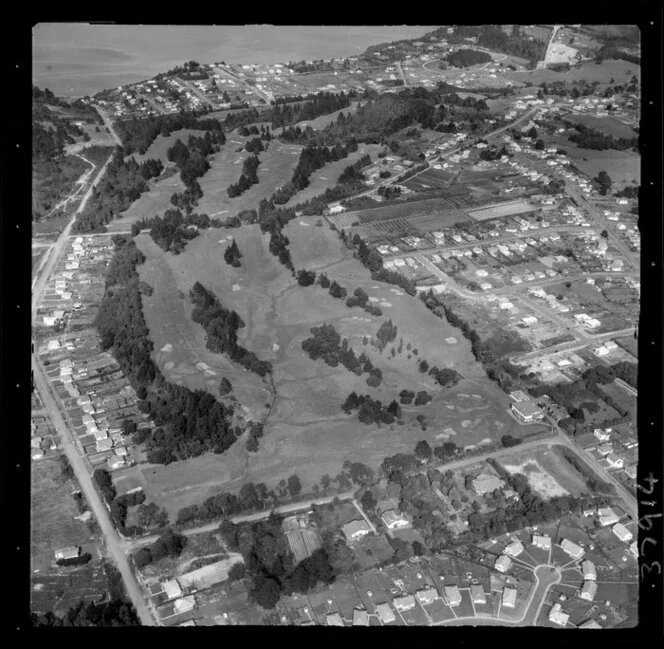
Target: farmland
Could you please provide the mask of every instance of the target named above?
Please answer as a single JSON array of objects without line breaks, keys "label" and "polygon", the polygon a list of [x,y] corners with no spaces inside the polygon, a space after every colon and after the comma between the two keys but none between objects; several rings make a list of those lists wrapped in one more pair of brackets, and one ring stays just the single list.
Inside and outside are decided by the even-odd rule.
[{"label": "farmland", "polygon": [[[138,268],[142,279],[155,288],[152,296],[143,296],[145,316],[154,342],[156,362],[169,379],[216,393],[221,376],[229,377],[234,393],[250,418],[264,416],[271,394],[267,382],[206,349],[203,328],[191,320],[188,292],[197,280],[215,293],[224,306],[235,309],[247,325],[238,331],[238,342],[274,366],[274,384],[278,395],[258,452],[249,454],[241,440],[222,456],[208,455],[169,466],[140,465],[124,472],[146,487],[149,496],[173,514],[186,505],[199,502],[220,488],[234,489],[247,479],[272,485],[296,471],[306,490],[325,473],[336,474],[346,458],[376,466],[390,453],[411,450],[418,439],[453,439],[460,446],[495,439],[508,432],[519,435],[522,430],[507,413],[507,398],[487,378],[470,352],[470,345],[456,330],[427,310],[425,306],[396,287],[371,281],[367,270],[347,251],[329,228],[315,226],[318,219],[294,220],[283,230],[290,240],[295,267],[315,268],[351,291],[361,287],[385,313],[376,319],[357,308],[351,309],[318,286],[300,287],[267,250],[268,238],[255,225],[232,230],[243,256],[241,268],[231,268],[222,261],[226,238],[216,229],[204,231],[178,257],[164,253],[144,234],[135,239],[148,260]],[[383,373],[382,384],[371,389],[364,379],[339,366],[334,368],[308,359],[300,346],[312,327],[330,323],[358,354],[363,351]],[[404,388],[429,391],[434,398],[427,406],[403,408],[404,426],[363,425],[339,408],[351,390],[389,403]],[[456,386],[442,391],[429,376],[418,372],[419,359],[425,356],[430,365],[454,368],[466,378]],[[382,352],[365,343],[389,317],[398,331],[394,356],[389,347]],[[419,413],[427,419],[426,431],[414,419]]]}]

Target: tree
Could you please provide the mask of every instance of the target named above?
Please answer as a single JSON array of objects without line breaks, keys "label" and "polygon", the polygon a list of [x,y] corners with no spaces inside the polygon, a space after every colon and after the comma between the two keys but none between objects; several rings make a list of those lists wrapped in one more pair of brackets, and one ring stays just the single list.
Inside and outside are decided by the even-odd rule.
[{"label": "tree", "polygon": [[415,447],[415,454],[422,459],[429,461],[433,454],[432,448],[426,440],[420,440]]},{"label": "tree", "polygon": [[299,479],[297,475],[294,474],[288,478],[288,489],[292,497],[294,498],[302,491],[302,486]]},{"label": "tree", "polygon": [[610,177],[606,171],[600,171],[597,177],[594,179],[598,186],[598,190],[601,195],[606,195],[610,190],[612,185],[612,181]]},{"label": "tree", "polygon": [[362,506],[365,510],[372,510],[376,507],[377,502],[371,491],[368,488],[363,495],[360,501]]},{"label": "tree", "polygon": [[231,392],[233,388],[231,382],[227,377],[223,377],[220,383],[219,390],[219,395],[223,396]]},{"label": "tree", "polygon": [[429,371],[429,366],[428,362],[424,359],[422,359],[419,364],[419,371],[423,373],[425,373]]},{"label": "tree", "polygon": [[605,229],[601,231],[601,236],[608,239],[609,235],[608,231]]},{"label": "tree", "polygon": [[541,138],[537,140],[535,144],[535,149],[538,150],[542,150],[546,147],[545,146],[544,142]]},{"label": "tree", "polygon": [[238,562],[231,567],[228,572],[229,581],[233,582],[241,580],[245,576],[246,572],[246,568],[244,563]]}]

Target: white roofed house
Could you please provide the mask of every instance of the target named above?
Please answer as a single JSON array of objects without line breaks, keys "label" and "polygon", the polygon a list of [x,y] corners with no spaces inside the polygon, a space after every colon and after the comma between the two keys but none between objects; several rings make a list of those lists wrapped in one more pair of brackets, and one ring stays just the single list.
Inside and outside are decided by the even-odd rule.
[{"label": "white roofed house", "polygon": [[524,546],[520,541],[516,540],[511,543],[505,547],[504,552],[507,555],[514,558],[519,556],[524,550]]},{"label": "white roofed house", "polygon": [[624,464],[624,459],[614,453],[610,453],[606,458],[609,465],[613,468],[623,468]]},{"label": "white roofed house", "polygon": [[584,560],[581,565],[582,570],[584,578],[584,580],[589,581],[595,581],[597,577],[596,569],[594,563],[588,560]]},{"label": "white roofed house", "polygon": [[540,534],[533,534],[532,540],[532,544],[537,547],[546,550],[551,550],[551,538],[548,536]]},{"label": "white roofed house", "polygon": [[560,603],[554,604],[549,613],[548,619],[552,622],[561,626],[566,626],[569,618],[569,614],[563,612]]},{"label": "white roofed house", "polygon": [[413,595],[404,595],[406,596],[396,597],[393,601],[394,607],[399,611],[403,611],[411,609],[416,605],[415,599]]},{"label": "white roofed house", "polygon": [[344,626],[343,621],[339,613],[334,613],[326,615],[326,621],[328,626]]},{"label": "white roofed house", "polygon": [[399,529],[410,527],[410,522],[406,516],[400,512],[393,510],[388,511],[384,512],[381,518],[385,524],[390,530]]},{"label": "white roofed house", "polygon": [[619,517],[612,509],[607,507],[608,508],[600,508],[598,511],[599,522],[602,527],[615,524],[619,521]]},{"label": "white roofed house", "polygon": [[384,623],[394,622],[396,620],[396,616],[391,608],[388,603],[381,603],[376,606],[376,611],[381,621]]},{"label": "white roofed house", "polygon": [[480,604],[486,604],[486,597],[483,586],[479,584],[472,584],[470,588],[473,603]]},{"label": "white roofed house", "polygon": [[364,520],[355,520],[343,525],[342,531],[348,540],[356,540],[368,534],[371,530]]},{"label": "white roofed house", "polygon": [[517,595],[517,590],[514,588],[508,587],[503,588],[502,602],[502,606],[508,608],[514,608],[516,603]]},{"label": "white roofed house", "polygon": [[68,560],[78,558],[80,554],[80,547],[76,546],[67,546],[69,547],[62,548],[55,551],[54,555],[56,560]]},{"label": "white roofed house", "polygon": [[510,567],[512,563],[512,559],[507,555],[503,554],[504,555],[499,556],[495,563],[495,569],[503,573],[507,572]]},{"label": "white roofed house", "polygon": [[624,525],[620,523],[616,523],[612,528],[613,533],[620,541],[624,542],[628,542],[632,540],[633,535]]},{"label": "white roofed house", "polygon": [[446,600],[451,607],[458,606],[461,602],[461,595],[458,586],[445,586],[444,592]]},{"label": "white roofed house", "polygon": [[567,553],[571,558],[575,559],[579,559],[583,556],[584,552],[583,548],[578,545],[567,539],[563,539],[560,545],[563,551]]},{"label": "white roofed house", "polygon": [[367,611],[363,609],[354,609],[353,614],[353,623],[352,621],[353,626],[369,626],[369,619]]},{"label": "white roofed house", "polygon": [[597,590],[598,586],[596,582],[592,580],[584,581],[582,588],[579,595],[580,598],[589,601],[593,601],[595,597]]},{"label": "white roofed house", "polygon": [[439,598],[439,595],[436,589],[432,587],[420,590],[416,594],[418,601],[422,604],[429,604]]}]

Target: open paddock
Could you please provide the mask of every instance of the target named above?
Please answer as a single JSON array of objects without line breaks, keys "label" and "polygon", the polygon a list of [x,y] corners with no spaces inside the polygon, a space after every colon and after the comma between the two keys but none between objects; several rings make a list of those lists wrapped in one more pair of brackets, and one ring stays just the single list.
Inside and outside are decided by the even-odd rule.
[{"label": "open paddock", "polygon": [[570,494],[576,497],[587,491],[585,481],[561,455],[555,447],[518,452],[500,458],[500,464],[511,473],[521,473],[526,475],[533,490],[545,499]]},{"label": "open paddock", "polygon": [[628,125],[620,121],[614,117],[597,117],[592,115],[580,114],[572,114],[565,117],[570,121],[604,133],[606,135],[616,138],[634,138],[639,135]]}]

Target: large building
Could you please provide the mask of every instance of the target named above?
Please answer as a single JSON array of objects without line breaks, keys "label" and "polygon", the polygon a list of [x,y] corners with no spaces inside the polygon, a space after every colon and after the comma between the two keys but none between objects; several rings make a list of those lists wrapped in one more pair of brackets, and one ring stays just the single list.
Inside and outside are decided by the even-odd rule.
[{"label": "large building", "polygon": [[544,413],[537,405],[530,401],[523,401],[521,402],[509,404],[512,411],[521,422],[525,424],[531,423],[544,418]]}]

